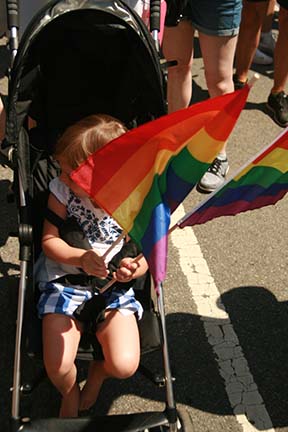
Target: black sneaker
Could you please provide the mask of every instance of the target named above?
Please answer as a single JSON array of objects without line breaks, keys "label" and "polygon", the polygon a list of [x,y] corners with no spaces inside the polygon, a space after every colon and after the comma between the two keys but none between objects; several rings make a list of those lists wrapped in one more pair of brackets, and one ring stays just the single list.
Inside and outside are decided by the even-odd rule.
[{"label": "black sneaker", "polygon": [[274,94],[270,93],[266,106],[266,109],[273,119],[279,126],[283,127],[287,127],[288,125],[288,98],[284,91],[282,91],[279,93]]},{"label": "black sneaker", "polygon": [[239,90],[243,88],[246,84],[248,80],[247,80],[244,82],[239,80],[236,74],[233,75],[234,90]]}]

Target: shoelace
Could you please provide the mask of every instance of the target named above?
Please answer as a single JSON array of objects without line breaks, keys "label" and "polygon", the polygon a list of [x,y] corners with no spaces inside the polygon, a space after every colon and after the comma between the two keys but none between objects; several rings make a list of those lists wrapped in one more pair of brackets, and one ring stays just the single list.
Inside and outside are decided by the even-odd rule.
[{"label": "shoelace", "polygon": [[222,163],[223,161],[217,158],[215,158],[208,170],[210,172],[211,172],[216,175],[220,174],[222,175],[221,169]]}]

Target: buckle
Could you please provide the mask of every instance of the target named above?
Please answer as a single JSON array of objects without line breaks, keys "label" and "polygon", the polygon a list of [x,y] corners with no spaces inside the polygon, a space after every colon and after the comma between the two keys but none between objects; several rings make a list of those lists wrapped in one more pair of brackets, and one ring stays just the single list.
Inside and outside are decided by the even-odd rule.
[{"label": "buckle", "polygon": [[89,281],[91,286],[94,293],[97,292],[101,291],[100,290],[100,288],[97,284],[97,278],[92,276],[91,277],[90,281]]}]

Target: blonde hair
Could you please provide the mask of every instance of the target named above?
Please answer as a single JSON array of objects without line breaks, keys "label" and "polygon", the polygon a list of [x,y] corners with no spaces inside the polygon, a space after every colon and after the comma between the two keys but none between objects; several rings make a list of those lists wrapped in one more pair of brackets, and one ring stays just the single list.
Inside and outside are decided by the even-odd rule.
[{"label": "blonde hair", "polygon": [[118,120],[106,114],[99,114],[95,115],[91,115],[68,127],[56,144],[54,155],[55,159],[62,159],[73,169],[75,169],[93,153],[98,149],[102,147],[110,141],[118,137],[127,131],[126,127]]}]

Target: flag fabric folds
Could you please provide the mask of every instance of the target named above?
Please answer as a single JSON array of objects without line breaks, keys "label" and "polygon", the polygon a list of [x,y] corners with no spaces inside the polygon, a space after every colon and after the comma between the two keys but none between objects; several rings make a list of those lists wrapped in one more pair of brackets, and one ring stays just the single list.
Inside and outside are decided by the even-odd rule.
[{"label": "flag fabric folds", "polygon": [[170,223],[170,215],[183,200],[203,175],[228,138],[247,99],[249,88],[247,84],[244,88],[233,93],[203,101],[190,107],[162,117],[132,130],[107,144],[92,155],[70,175],[72,180],[82,187],[95,202],[116,220],[120,225],[141,248],[148,262],[150,270],[156,284],[164,280],[166,272],[167,250],[167,234]]},{"label": "flag fabric folds", "polygon": [[228,181],[215,193],[197,208],[188,214],[176,224],[181,228],[198,224],[202,224],[217,217],[228,215],[234,215],[243,212],[274,204],[284,196],[288,190],[288,128],[275,139],[275,141],[263,150],[250,162],[244,167],[240,169],[238,173],[235,177]]}]

